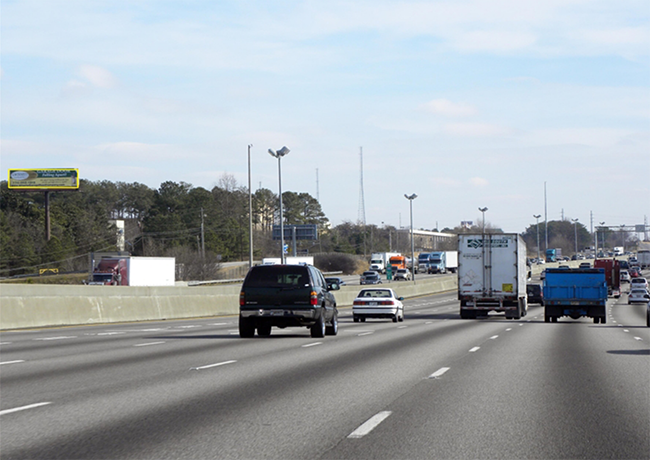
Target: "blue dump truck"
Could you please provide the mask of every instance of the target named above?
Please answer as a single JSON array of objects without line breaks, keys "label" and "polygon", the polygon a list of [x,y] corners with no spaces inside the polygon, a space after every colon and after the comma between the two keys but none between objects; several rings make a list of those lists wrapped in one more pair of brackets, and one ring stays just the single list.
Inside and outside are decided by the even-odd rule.
[{"label": "blue dump truck", "polygon": [[546,276],[543,289],[545,322],[557,322],[558,317],[567,316],[576,319],[583,317],[593,318],[594,323],[606,324],[606,304],[608,296],[608,289],[604,269],[557,269],[551,268],[546,270]]}]

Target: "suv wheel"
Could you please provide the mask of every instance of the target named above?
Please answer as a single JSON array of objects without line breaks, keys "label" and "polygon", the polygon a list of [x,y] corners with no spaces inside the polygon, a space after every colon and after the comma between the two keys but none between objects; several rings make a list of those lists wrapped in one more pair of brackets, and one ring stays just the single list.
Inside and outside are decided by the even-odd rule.
[{"label": "suv wheel", "polygon": [[270,324],[259,324],[257,327],[257,332],[260,337],[267,337],[271,335],[271,331],[272,327]]},{"label": "suv wheel", "polygon": [[326,327],[326,335],[330,335],[333,336],[337,335],[338,331],[338,316],[336,311],[334,311],[333,316],[331,322],[331,324]]},{"label": "suv wheel", "polygon": [[250,338],[254,337],[255,329],[255,325],[253,320],[239,316],[239,333],[241,338]]},{"label": "suv wheel", "polygon": [[326,328],[323,312],[321,310],[321,313],[316,323],[310,328],[311,336],[313,338],[321,338],[325,336]]}]

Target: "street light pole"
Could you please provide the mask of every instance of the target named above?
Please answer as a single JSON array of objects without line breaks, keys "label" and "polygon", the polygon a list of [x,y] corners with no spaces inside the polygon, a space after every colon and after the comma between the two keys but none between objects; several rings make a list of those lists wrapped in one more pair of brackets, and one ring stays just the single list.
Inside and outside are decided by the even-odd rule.
[{"label": "street light pole", "polygon": [[[602,251],[604,254],[605,237],[605,233],[603,229],[602,234],[601,241]],[[600,222],[601,230],[603,226],[604,226],[605,222],[603,221],[604,222]],[[597,247],[596,249],[598,249]]]},{"label": "street light pole", "polygon": [[577,229],[577,223],[579,219],[575,218],[577,219],[571,219],[571,220],[574,224],[575,242],[575,251],[576,259],[577,261],[578,248]]},{"label": "street light pole", "polygon": [[539,217],[540,219],[541,215],[533,215],[534,218],[536,218],[537,238],[537,256],[538,264],[540,259],[539,232]]},{"label": "street light pole", "polygon": [[253,265],[253,229],[252,206],[252,201],[251,178],[251,150],[252,144],[248,144],[248,181],[249,203],[249,270]]},{"label": "street light pole", "polygon": [[410,208],[410,222],[411,244],[411,260],[412,264],[411,271],[413,283],[415,284],[415,268],[414,249],[414,245],[413,222],[413,215],[412,208],[413,200],[418,196],[416,194],[408,195],[403,195],[409,200]]},{"label": "street light pole", "polygon": [[281,149],[276,152],[270,149],[268,149],[269,154],[278,159],[279,190],[280,217],[280,223],[281,245],[281,264],[285,264],[284,245],[284,236],[283,213],[282,188],[281,183],[281,158],[289,153],[290,151],[285,145]]},{"label": "street light pole", "polygon": [[481,208],[479,206],[478,210],[482,212],[482,221],[483,219],[482,226],[482,232],[484,235],[485,231],[485,213],[488,209],[487,207]]}]

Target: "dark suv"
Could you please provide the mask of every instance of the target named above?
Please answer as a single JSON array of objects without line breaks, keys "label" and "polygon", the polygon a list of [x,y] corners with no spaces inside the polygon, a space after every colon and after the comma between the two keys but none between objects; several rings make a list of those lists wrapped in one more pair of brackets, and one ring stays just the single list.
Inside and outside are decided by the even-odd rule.
[{"label": "dark suv", "polygon": [[338,331],[338,314],[335,297],[330,291],[340,289],[337,283],[327,283],[321,272],[311,265],[259,265],[251,268],[244,281],[240,294],[240,305],[239,328],[240,337],[247,338],[253,337],[256,329],[258,336],[270,336],[272,326],[282,328],[296,326],[309,328],[312,337],[322,337],[326,335],[336,335]]}]

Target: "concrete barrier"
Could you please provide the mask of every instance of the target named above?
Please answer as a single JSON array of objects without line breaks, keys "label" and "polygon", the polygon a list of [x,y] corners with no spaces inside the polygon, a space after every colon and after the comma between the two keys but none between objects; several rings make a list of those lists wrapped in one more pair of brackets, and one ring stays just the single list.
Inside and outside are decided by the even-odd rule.
[{"label": "concrete barrier", "polygon": [[[0,284],[0,330],[125,322],[235,315],[240,311],[238,301],[241,284],[199,287],[176,286],[172,287],[146,287]],[[457,277],[453,274],[411,282],[400,282],[386,283],[379,286],[393,288],[398,295],[406,298],[427,295],[456,289]],[[335,291],[338,306],[350,306],[362,286],[342,286],[341,291]]]}]

